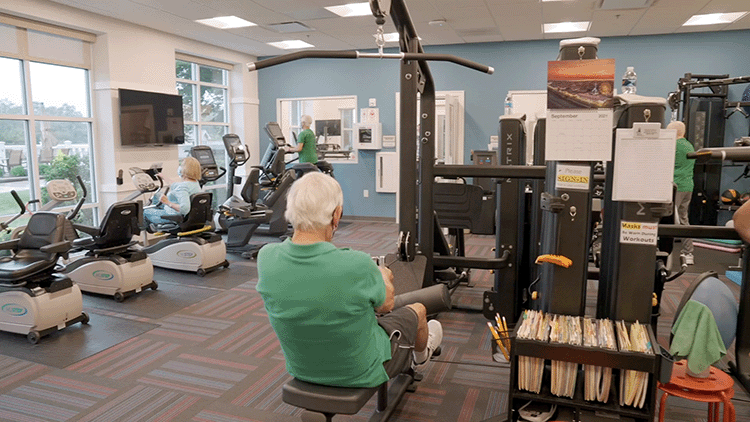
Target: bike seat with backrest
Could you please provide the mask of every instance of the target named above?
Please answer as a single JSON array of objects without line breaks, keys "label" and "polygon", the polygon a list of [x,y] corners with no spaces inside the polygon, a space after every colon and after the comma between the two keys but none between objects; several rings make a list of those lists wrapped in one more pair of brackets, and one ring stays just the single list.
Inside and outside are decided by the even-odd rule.
[{"label": "bike seat with backrest", "polygon": [[74,224],[75,229],[92,236],[88,238],[77,239],[72,245],[93,251],[98,254],[106,253],[107,254],[120,253],[136,243],[131,237],[140,233],[142,218],[142,206],[140,202],[132,201],[124,201],[113,204],[107,211],[99,227],[88,226],[80,224]]},{"label": "bike seat with backrest", "polygon": [[161,217],[167,220],[171,220],[171,223],[152,225],[154,230],[174,234],[198,230],[204,228],[207,222],[211,221],[212,217],[212,193],[208,192],[200,192],[190,196],[191,208],[187,215],[183,216],[180,214],[166,214]]},{"label": "bike seat with backrest", "polygon": [[11,256],[0,258],[0,282],[7,284],[17,284],[40,275],[52,274],[59,257],[69,251],[71,245],[65,238],[65,229],[66,219],[64,215],[52,212],[44,212],[40,211],[32,215],[20,238],[0,243],[0,249],[11,250],[15,253]]},{"label": "bike seat with backrest", "polygon": [[249,173],[246,181],[242,188],[241,193],[241,197],[246,203],[250,204],[254,207],[259,197],[260,189],[260,185],[259,181],[260,175],[260,170],[257,168],[252,168]]}]

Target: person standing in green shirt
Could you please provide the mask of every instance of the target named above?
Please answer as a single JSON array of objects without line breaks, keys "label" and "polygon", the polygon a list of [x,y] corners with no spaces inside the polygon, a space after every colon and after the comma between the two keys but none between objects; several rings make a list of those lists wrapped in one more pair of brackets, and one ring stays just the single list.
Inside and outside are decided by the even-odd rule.
[{"label": "person standing in green shirt", "polygon": [[307,115],[304,115],[300,117],[302,130],[299,134],[296,147],[290,149],[289,151],[299,153],[299,163],[309,163],[316,164],[318,161],[316,139],[314,132],[310,128],[313,121],[311,116]]},{"label": "person standing in green shirt", "polygon": [[[676,144],[676,150],[674,172],[674,182],[677,187],[675,199],[676,216],[675,220],[676,224],[683,225],[689,225],[689,220],[688,213],[694,187],[694,182],[693,177],[695,160],[687,158],[687,154],[695,151],[693,146],[685,137],[686,128],[683,122],[677,121],[673,121],[666,127],[669,129],[675,129],[677,137]],[[685,256],[685,262],[689,265],[694,265],[693,246],[692,239],[685,238],[682,244],[681,255]]]},{"label": "person standing in green shirt", "polygon": [[377,266],[368,254],[346,248],[338,248],[330,242],[342,216],[343,196],[340,185],[334,178],[319,172],[310,172],[295,181],[288,193],[285,217],[294,227],[294,235],[281,243],[272,243],[261,248],[257,259],[258,281],[256,288],[262,299],[271,325],[279,340],[288,372],[297,379],[317,384],[344,387],[376,387],[415,365],[426,363],[442,341],[442,326],[437,320],[426,321],[426,308],[418,302],[394,309],[393,273],[387,268]]}]

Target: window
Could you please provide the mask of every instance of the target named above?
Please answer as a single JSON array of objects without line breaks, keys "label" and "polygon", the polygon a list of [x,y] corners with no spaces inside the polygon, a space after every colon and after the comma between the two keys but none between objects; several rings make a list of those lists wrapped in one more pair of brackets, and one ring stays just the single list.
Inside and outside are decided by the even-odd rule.
[{"label": "window", "polygon": [[[354,136],[354,124],[356,120],[356,114],[357,96],[343,96],[341,97],[323,97],[279,99],[277,103],[277,119],[288,144],[296,145],[296,138],[301,130],[300,119],[301,115],[310,115],[313,119],[312,129],[316,136],[319,159],[324,159],[329,162],[338,163],[357,163],[358,157]],[[287,157],[287,163],[295,158]]]},{"label": "window", "polygon": [[[86,224],[98,222],[96,189],[94,174],[90,80],[90,54],[92,37],[62,36],[58,27],[50,28],[52,33],[42,32],[43,24],[34,23],[31,30],[27,21],[19,20],[18,25],[0,24],[0,33],[15,40],[15,45],[0,43],[0,188],[0,205],[0,217],[18,213],[19,209],[8,192],[14,189],[25,202],[37,200],[43,205],[31,204],[31,209],[36,210],[45,205],[64,212],[76,204],[70,201],[50,205],[45,185],[49,181],[55,179],[68,179],[76,185],[79,195],[83,192],[75,178],[80,175],[86,187],[87,196],[77,221]],[[12,226],[23,225],[28,219],[18,219]]]},{"label": "window", "polygon": [[[190,148],[197,145],[207,145],[211,147],[218,165],[222,167],[227,167],[227,159],[222,137],[229,132],[229,67],[218,63],[214,66],[206,63],[202,60],[178,55],[176,62],[176,83],[178,92],[183,98],[183,106],[185,130],[185,143],[179,154],[180,158],[188,157]],[[208,183],[205,188],[213,191],[214,206],[226,197],[226,175],[214,182]]]}]

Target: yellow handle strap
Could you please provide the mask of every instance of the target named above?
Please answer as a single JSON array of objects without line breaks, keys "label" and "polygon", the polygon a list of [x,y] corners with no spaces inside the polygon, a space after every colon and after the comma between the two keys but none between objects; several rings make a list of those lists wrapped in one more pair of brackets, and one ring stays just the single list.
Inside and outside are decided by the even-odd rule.
[{"label": "yellow handle strap", "polygon": [[572,260],[564,256],[560,255],[556,255],[546,254],[547,255],[542,255],[538,257],[535,261],[536,264],[541,264],[539,263],[546,262],[551,263],[565,268],[569,268],[572,264]]},{"label": "yellow handle strap", "polygon": [[205,232],[213,229],[211,228],[214,228],[210,225],[205,225],[204,227],[191,231],[177,233],[177,236],[180,237],[188,236],[199,233]]}]

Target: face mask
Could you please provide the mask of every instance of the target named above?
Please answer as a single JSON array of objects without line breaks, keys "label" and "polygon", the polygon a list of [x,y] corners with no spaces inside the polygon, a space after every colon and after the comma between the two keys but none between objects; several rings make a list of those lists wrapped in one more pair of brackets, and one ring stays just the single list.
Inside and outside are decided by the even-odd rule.
[{"label": "face mask", "polygon": [[183,176],[183,171],[182,166],[179,166],[177,172],[178,176],[181,177]]}]

